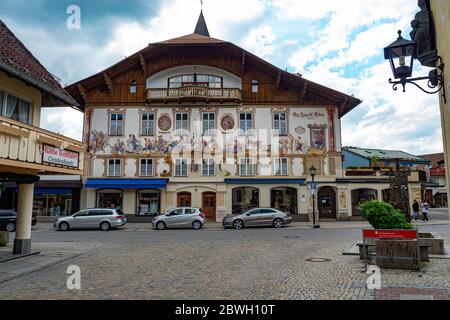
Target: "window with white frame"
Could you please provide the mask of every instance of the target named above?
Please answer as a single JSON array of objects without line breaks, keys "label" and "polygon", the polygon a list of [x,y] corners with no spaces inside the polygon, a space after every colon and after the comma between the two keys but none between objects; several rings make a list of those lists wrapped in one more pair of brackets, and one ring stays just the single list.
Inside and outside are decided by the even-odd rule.
[{"label": "window with white frame", "polygon": [[243,134],[244,132],[244,134],[253,129],[253,113],[240,113],[240,129]]},{"label": "window with white frame", "polygon": [[288,134],[287,129],[287,117],[286,113],[282,112],[276,112],[278,113],[274,113],[274,129],[278,131],[280,136],[285,136]]},{"label": "window with white frame", "polygon": [[32,119],[31,104],[21,99],[10,94],[4,92],[0,92],[0,114],[5,117],[13,120],[18,121],[25,123],[30,124],[32,123]]},{"label": "window with white frame", "polygon": [[189,130],[189,114],[187,113],[176,113],[175,116],[175,126],[176,134],[180,134]]},{"label": "window with white frame", "polygon": [[137,92],[137,84],[136,80],[132,80],[130,83],[130,93],[132,94],[136,94]]},{"label": "window with white frame", "polygon": [[203,159],[202,168],[202,175],[205,176],[215,176],[215,163],[214,159]]},{"label": "window with white frame", "polygon": [[188,176],[188,160],[186,159],[176,159],[175,162],[175,176],[178,177],[184,177]]},{"label": "window with white frame", "polygon": [[259,89],[259,82],[256,80],[252,80],[252,93],[258,93]]},{"label": "window with white frame", "polygon": [[153,176],[153,159],[141,159],[140,162],[140,176],[143,177],[149,177]]},{"label": "window with white frame", "polygon": [[241,176],[254,176],[256,171],[256,167],[255,162],[253,158],[241,158],[240,161],[240,168],[239,172]]},{"label": "window with white frame", "polygon": [[144,136],[154,136],[155,134],[155,130],[154,132],[155,126],[155,114],[153,113],[148,113],[146,112],[141,114],[141,135]]},{"label": "window with white frame", "polygon": [[121,160],[119,159],[112,159],[108,160],[108,176],[111,177],[120,177],[121,175]]},{"label": "window with white frame", "polygon": [[275,158],[275,175],[278,176],[288,176],[289,174],[289,163],[288,158]]},{"label": "window with white frame", "polygon": [[121,113],[111,113],[110,116],[110,122],[109,135],[112,136],[122,136],[123,134],[123,125],[124,115]]},{"label": "window with white frame", "polygon": [[202,121],[203,127],[203,135],[210,133],[216,128],[216,117],[215,113],[203,113]]}]

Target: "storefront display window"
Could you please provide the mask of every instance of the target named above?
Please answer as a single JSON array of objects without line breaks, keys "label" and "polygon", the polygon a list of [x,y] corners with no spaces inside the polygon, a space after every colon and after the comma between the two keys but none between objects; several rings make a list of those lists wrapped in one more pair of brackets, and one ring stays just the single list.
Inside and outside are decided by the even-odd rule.
[{"label": "storefront display window", "polygon": [[98,192],[98,207],[101,208],[122,209],[122,201],[123,195],[122,191],[118,190],[103,190]]},{"label": "storefront display window", "polygon": [[137,192],[137,216],[155,216],[160,214],[161,202],[161,192],[156,190],[145,190]]},{"label": "storefront display window", "polygon": [[250,209],[259,207],[259,189],[255,188],[247,188],[237,188],[233,189],[232,195],[233,209],[233,214],[239,214],[245,211]]},{"label": "storefront display window", "polygon": [[288,213],[294,215],[298,214],[297,189],[292,188],[276,188],[271,190],[271,207]]},{"label": "storefront display window", "polygon": [[67,216],[72,214],[72,204],[73,198],[72,194],[70,190],[66,191],[62,190],[48,191],[39,191],[34,194],[33,205],[33,213],[39,216]]},{"label": "storefront display window", "polygon": [[369,189],[358,189],[352,191],[352,215],[355,216],[360,216],[362,215],[361,210],[361,206],[366,202],[378,199],[378,194],[377,190]]}]

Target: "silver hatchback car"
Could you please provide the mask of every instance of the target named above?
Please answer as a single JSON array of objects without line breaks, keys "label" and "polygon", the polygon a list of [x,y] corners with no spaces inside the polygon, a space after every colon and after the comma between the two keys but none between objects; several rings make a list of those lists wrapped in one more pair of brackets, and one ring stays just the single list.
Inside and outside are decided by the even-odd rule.
[{"label": "silver hatchback car", "polygon": [[169,229],[172,228],[176,229],[185,228],[193,228],[194,230],[198,230],[202,228],[207,222],[205,213],[203,213],[201,209],[197,208],[187,208],[177,208],[170,211],[163,215],[158,216],[153,219],[152,224],[153,228],[159,230]]},{"label": "silver hatchback car", "polygon": [[277,209],[269,208],[255,208],[247,211],[241,214],[237,215],[229,215],[224,218],[223,223],[224,228],[233,228],[238,230],[247,227],[270,226],[277,228],[281,228],[286,225],[292,223],[292,217],[288,215],[288,214]]},{"label": "silver hatchback car", "polygon": [[54,227],[58,230],[63,231],[67,231],[71,229],[99,229],[103,231],[108,231],[108,230],[123,226],[127,223],[127,219],[121,210],[117,209],[86,209],[78,212],[71,216],[58,218],[54,223]]}]

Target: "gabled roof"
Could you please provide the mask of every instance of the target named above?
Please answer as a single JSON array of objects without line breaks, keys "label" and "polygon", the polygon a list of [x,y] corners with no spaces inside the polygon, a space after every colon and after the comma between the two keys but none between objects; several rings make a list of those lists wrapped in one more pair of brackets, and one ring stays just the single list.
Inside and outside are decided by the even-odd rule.
[{"label": "gabled roof", "polygon": [[437,153],[435,154],[419,155],[419,157],[431,162],[431,166],[433,167],[437,167],[440,163],[441,162],[445,162],[444,159],[444,153]]},{"label": "gabled roof", "polygon": [[160,50],[171,46],[178,47],[201,46],[210,46],[227,48],[228,53],[233,52],[241,57],[245,55],[247,61],[257,65],[263,68],[276,77],[281,76],[283,80],[301,88],[303,88],[304,94],[308,94],[325,97],[330,104],[338,107],[339,111],[339,116],[342,117],[359,105],[362,101],[354,97],[321,85],[304,78],[301,75],[288,72],[277,67],[263,59],[247,51],[232,43],[210,37],[204,20],[203,13],[201,13],[194,33],[180,37],[150,44],[145,48],[106,69],[101,71],[96,74],[85,79],[77,82],[67,87],[69,91],[75,94],[79,89],[80,84],[84,88],[89,89],[98,85],[104,82],[104,74],[107,73],[108,75],[117,74],[133,65],[139,65],[141,57],[148,57],[162,51]]},{"label": "gabled roof", "polygon": [[53,105],[64,106],[78,106],[77,102],[73,99],[54,77],[25,46],[13,33],[1,19],[0,21],[0,70],[17,78],[46,93],[51,95],[54,99],[49,99]]},{"label": "gabled roof", "polygon": [[363,148],[353,147],[345,147],[342,149],[353,153],[361,157],[369,160],[373,157],[377,157],[381,160],[394,160],[398,159],[402,161],[411,161],[415,162],[428,163],[429,161],[419,157],[413,155],[406,152],[394,150],[374,149]]}]

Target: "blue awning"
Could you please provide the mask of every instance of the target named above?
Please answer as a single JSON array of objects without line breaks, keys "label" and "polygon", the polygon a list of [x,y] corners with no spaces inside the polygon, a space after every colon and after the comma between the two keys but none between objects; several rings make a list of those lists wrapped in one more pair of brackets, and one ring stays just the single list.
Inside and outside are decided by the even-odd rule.
[{"label": "blue awning", "polygon": [[248,178],[244,178],[242,179],[225,179],[225,183],[228,184],[304,184],[306,183],[306,179],[286,179],[280,178],[268,179]]},{"label": "blue awning", "polygon": [[166,179],[89,179],[85,184],[86,188],[113,189],[158,189],[167,187],[168,180]]}]

